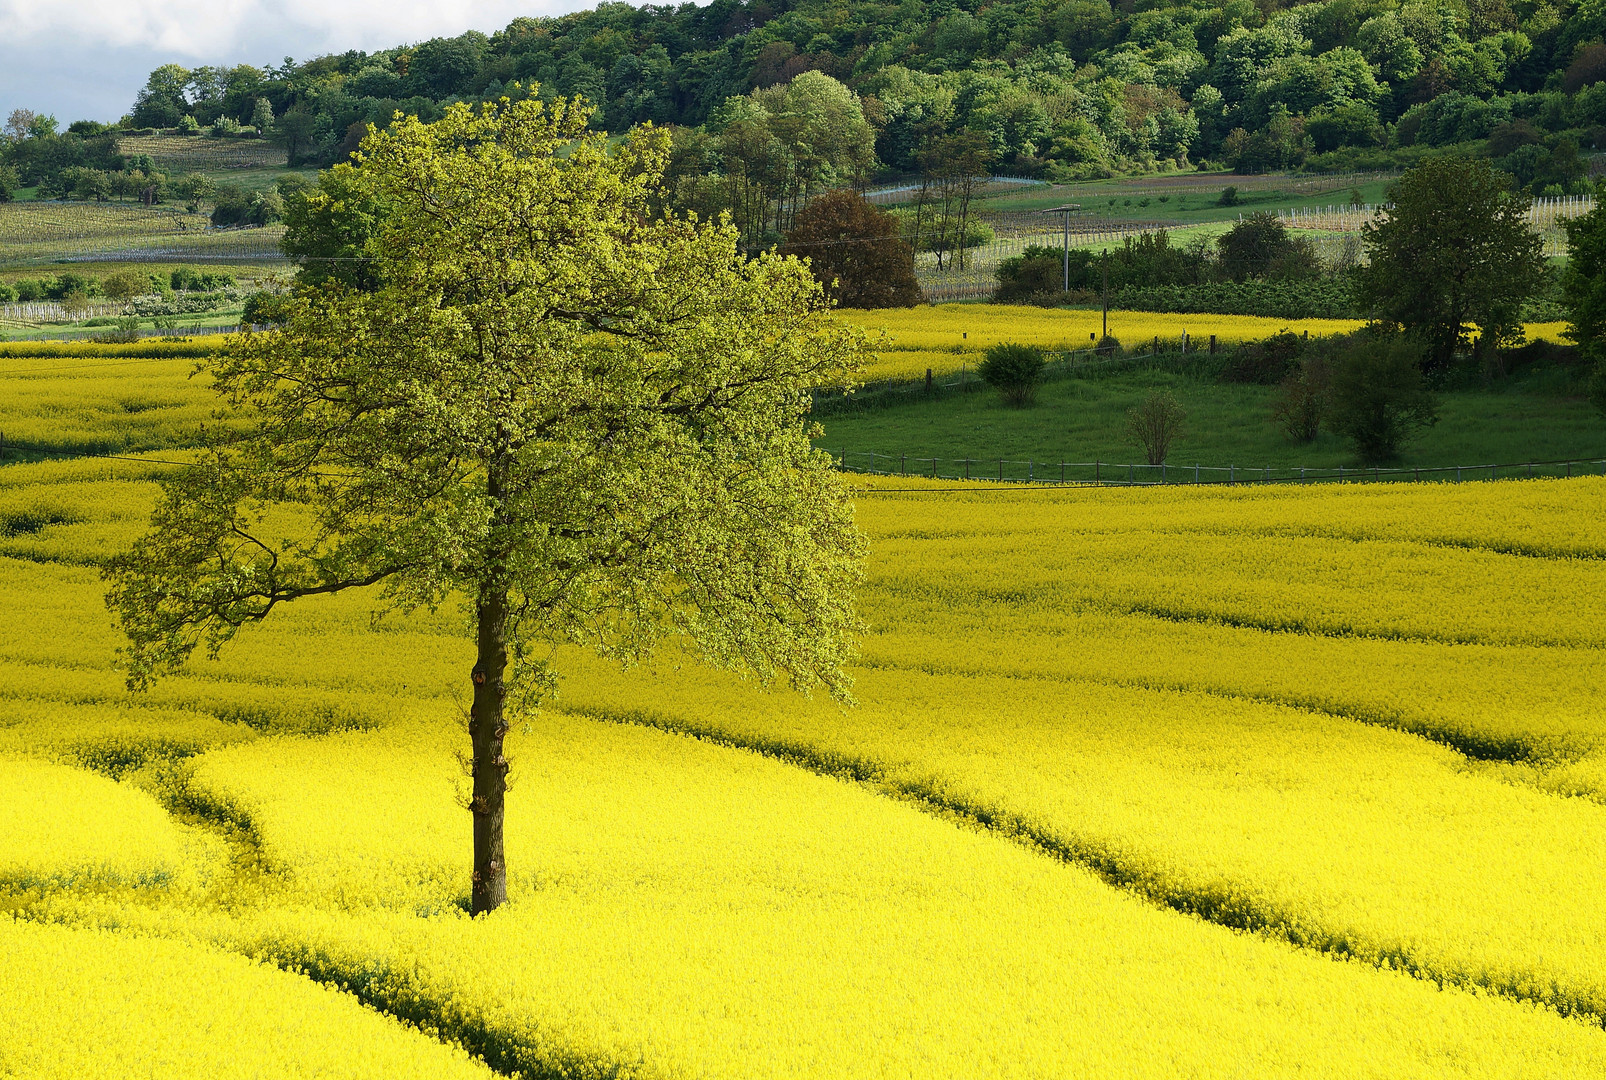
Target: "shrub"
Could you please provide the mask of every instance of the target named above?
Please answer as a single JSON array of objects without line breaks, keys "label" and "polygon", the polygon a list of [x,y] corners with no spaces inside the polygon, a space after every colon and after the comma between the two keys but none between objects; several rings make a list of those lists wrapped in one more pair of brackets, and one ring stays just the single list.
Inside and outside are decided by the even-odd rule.
[{"label": "shrub", "polygon": [[1247,343],[1241,346],[1223,368],[1222,377],[1224,381],[1268,385],[1277,384],[1290,375],[1304,349],[1304,339],[1290,331],[1284,330],[1259,342]]},{"label": "shrub", "polygon": [[226,185],[218,187],[214,195],[214,209],[210,219],[214,227],[259,226],[271,224],[283,218],[283,201],[277,191],[249,191]]},{"label": "shrub", "polygon": [[176,292],[212,292],[234,287],[235,283],[234,275],[225,271],[213,272],[203,272],[187,266],[181,266],[172,271],[170,277],[170,288]]},{"label": "shrub", "polygon": [[1218,205],[1228,207],[1238,205],[1240,201],[1236,185],[1229,185],[1223,189],[1218,200]]},{"label": "shrub", "polygon": [[13,302],[18,298],[15,289],[0,281],[0,303],[8,303]]},{"label": "shrub", "polygon": [[150,275],[131,270],[124,270],[113,274],[102,280],[101,285],[102,292],[110,299],[119,300],[126,300],[155,291]]},{"label": "shrub", "polygon": [[282,321],[281,311],[287,296],[262,289],[250,294],[245,298],[241,319],[245,324],[260,325],[272,324]]},{"label": "shrub", "polygon": [[1273,405],[1273,417],[1283,432],[1294,442],[1307,443],[1316,440],[1322,421],[1328,412],[1331,389],[1331,370],[1326,360],[1318,355],[1305,358],[1283,381]]},{"label": "shrub", "polygon": [[121,317],[113,321],[117,329],[97,334],[91,336],[89,340],[97,343],[108,344],[128,344],[138,342],[140,338],[138,331],[138,319],[131,317]]},{"label": "shrub", "polygon": [[1403,446],[1420,430],[1437,422],[1437,403],[1422,377],[1421,360],[1425,350],[1420,341],[1409,334],[1365,334],[1337,358],[1331,377],[1331,429],[1351,440],[1362,463],[1373,464],[1397,459]]},{"label": "shrub", "polygon": [[1148,465],[1159,465],[1165,463],[1171,444],[1183,433],[1186,414],[1179,403],[1168,390],[1152,390],[1142,404],[1128,411],[1127,434],[1144,450]]},{"label": "shrub", "polygon": [[1042,350],[1035,346],[1019,344],[999,344],[988,349],[985,358],[978,366],[978,374],[990,385],[998,389],[1004,401],[1015,407],[1023,407],[1032,403],[1043,380],[1045,361]]}]

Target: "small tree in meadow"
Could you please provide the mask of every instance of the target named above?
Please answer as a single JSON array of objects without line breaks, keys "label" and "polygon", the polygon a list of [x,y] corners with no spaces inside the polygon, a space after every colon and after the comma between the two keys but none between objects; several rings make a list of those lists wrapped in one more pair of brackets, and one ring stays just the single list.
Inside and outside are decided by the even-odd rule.
[{"label": "small tree in meadow", "polygon": [[1016,407],[1023,407],[1034,402],[1044,376],[1045,360],[1041,349],[1035,346],[1019,344],[1000,344],[989,348],[983,361],[978,367],[978,372],[985,382],[998,389],[1006,404]]},{"label": "small tree in meadow", "polygon": [[1362,463],[1373,464],[1395,460],[1406,443],[1422,429],[1437,422],[1437,401],[1424,382],[1420,363],[1426,347],[1416,336],[1400,333],[1365,337],[1340,357],[1332,373],[1332,430],[1351,439]]},{"label": "small tree in meadow", "polygon": [[1127,431],[1130,438],[1144,449],[1148,465],[1159,465],[1165,462],[1172,444],[1183,433],[1186,413],[1170,391],[1156,389],[1151,391],[1142,403],[1128,412]]},{"label": "small tree in meadow", "polygon": [[1291,440],[1301,443],[1313,442],[1319,433],[1321,424],[1330,407],[1331,369],[1324,357],[1312,356],[1305,359],[1279,383],[1279,391],[1273,405],[1273,417],[1281,429]]}]

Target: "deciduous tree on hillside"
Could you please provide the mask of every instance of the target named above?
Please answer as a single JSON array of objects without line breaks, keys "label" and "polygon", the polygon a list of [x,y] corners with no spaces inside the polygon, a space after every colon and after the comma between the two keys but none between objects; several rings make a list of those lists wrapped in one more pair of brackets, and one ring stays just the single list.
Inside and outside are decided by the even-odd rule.
[{"label": "deciduous tree on hillside", "polygon": [[1541,239],[1527,224],[1528,197],[1511,192],[1487,160],[1434,158],[1406,173],[1391,191],[1393,205],[1380,222],[1365,224],[1364,241],[1371,261],[1358,278],[1361,298],[1379,318],[1420,335],[1427,345],[1427,368],[1444,369],[1477,326],[1479,350],[1521,337],[1520,305],[1541,284],[1544,267]]},{"label": "deciduous tree on hillside", "polygon": [[872,205],[854,191],[838,189],[810,202],[799,214],[782,253],[809,258],[813,272],[830,298],[843,307],[860,308],[910,307],[922,302],[923,295],[914,275],[912,249],[901,238],[898,220]]},{"label": "deciduous tree on hillside", "polygon": [[506,899],[503,828],[508,712],[532,702],[551,678],[530,648],[537,643],[584,643],[625,661],[643,656],[666,635],[686,635],[709,662],[844,694],[862,548],[845,488],[826,453],[810,446],[809,387],[850,377],[864,356],[864,338],[829,317],[819,287],[799,260],[740,255],[733,229],[648,213],[664,160],[663,140],[644,132],[612,152],[576,103],[504,100],[479,110],[456,104],[433,126],[408,118],[364,140],[362,166],[345,175],[389,210],[367,250],[379,266],[375,288],[357,292],[330,280],[287,301],[280,329],[241,336],[210,366],[218,388],[240,407],[245,431],[215,430],[198,463],[167,481],[149,534],[107,568],[108,600],[131,640],[126,659],[133,686],[180,666],[198,645],[212,652],[284,601],[374,586],[387,607],[461,605],[478,654],[471,670],[473,912],[491,911]]}]

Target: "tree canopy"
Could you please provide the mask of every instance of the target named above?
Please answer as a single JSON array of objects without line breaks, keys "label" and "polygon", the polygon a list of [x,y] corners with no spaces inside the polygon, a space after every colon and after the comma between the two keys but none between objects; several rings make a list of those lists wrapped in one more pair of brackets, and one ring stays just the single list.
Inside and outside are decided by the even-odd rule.
[{"label": "tree canopy", "polygon": [[1528,197],[1512,193],[1487,160],[1433,159],[1405,174],[1390,192],[1393,203],[1382,220],[1365,224],[1362,237],[1371,261],[1359,275],[1359,295],[1378,317],[1420,336],[1427,346],[1429,368],[1445,368],[1476,328],[1480,348],[1521,335],[1520,309],[1523,301],[1537,289],[1544,271],[1541,239],[1527,224]]},{"label": "tree canopy", "polygon": [[471,716],[476,913],[496,907],[506,896],[502,840],[507,712],[548,683],[535,644],[573,641],[625,660],[642,657],[667,635],[684,635],[708,662],[844,694],[861,548],[843,481],[810,440],[810,387],[851,378],[865,352],[862,336],[830,319],[818,285],[797,259],[741,256],[733,229],[650,212],[666,158],[662,140],[643,131],[611,152],[577,104],[524,99],[477,107],[455,104],[433,125],[409,118],[363,141],[360,168],[337,166],[341,183],[385,209],[365,253],[375,264],[374,287],[359,292],[332,278],[303,288],[278,311],[280,328],[241,336],[209,368],[242,425],[214,428],[200,461],[167,480],[148,535],[108,566],[109,601],[127,631],[130,682],[142,686],[203,647],[212,653],[283,602],[355,588],[374,588],[378,604],[405,609],[460,604],[476,649]]},{"label": "tree canopy", "polygon": [[897,219],[873,206],[857,193],[838,189],[816,199],[799,212],[782,252],[805,258],[830,299],[841,306],[855,308],[911,307],[924,300],[914,273],[913,251],[901,237]]}]

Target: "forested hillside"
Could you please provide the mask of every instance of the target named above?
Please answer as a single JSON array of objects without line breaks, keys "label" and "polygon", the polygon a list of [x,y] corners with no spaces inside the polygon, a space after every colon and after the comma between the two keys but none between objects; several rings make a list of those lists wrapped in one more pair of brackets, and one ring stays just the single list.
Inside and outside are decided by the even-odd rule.
[{"label": "forested hillside", "polygon": [[[723,129],[742,116],[730,100],[816,70],[845,83],[861,97],[880,166],[914,172],[932,140],[961,130],[984,134],[996,168],[1055,178],[1209,158],[1249,171],[1329,163],[1335,152],[1394,151],[1482,139],[1502,128],[1499,150],[1527,183],[1547,167],[1558,134],[1587,150],[1606,121],[1606,3],[1541,0],[1333,0],[1284,8],[1277,0],[1178,3],[1084,0],[846,2],[842,0],[717,0],[705,7],[634,7],[616,2],[557,19],[520,18],[493,36],[471,33],[370,54],[354,51],[264,71],[246,68],[157,71],[135,104],[130,121],[140,128],[262,120],[258,99],[313,153],[329,161],[354,144],[354,125],[386,121],[397,108],[427,116],[452,99],[500,95],[512,82],[540,82],[545,94],[582,94],[600,105],[595,124],[614,132],[644,121]],[[1576,179],[1576,171],[1557,161],[1555,183]]]}]

